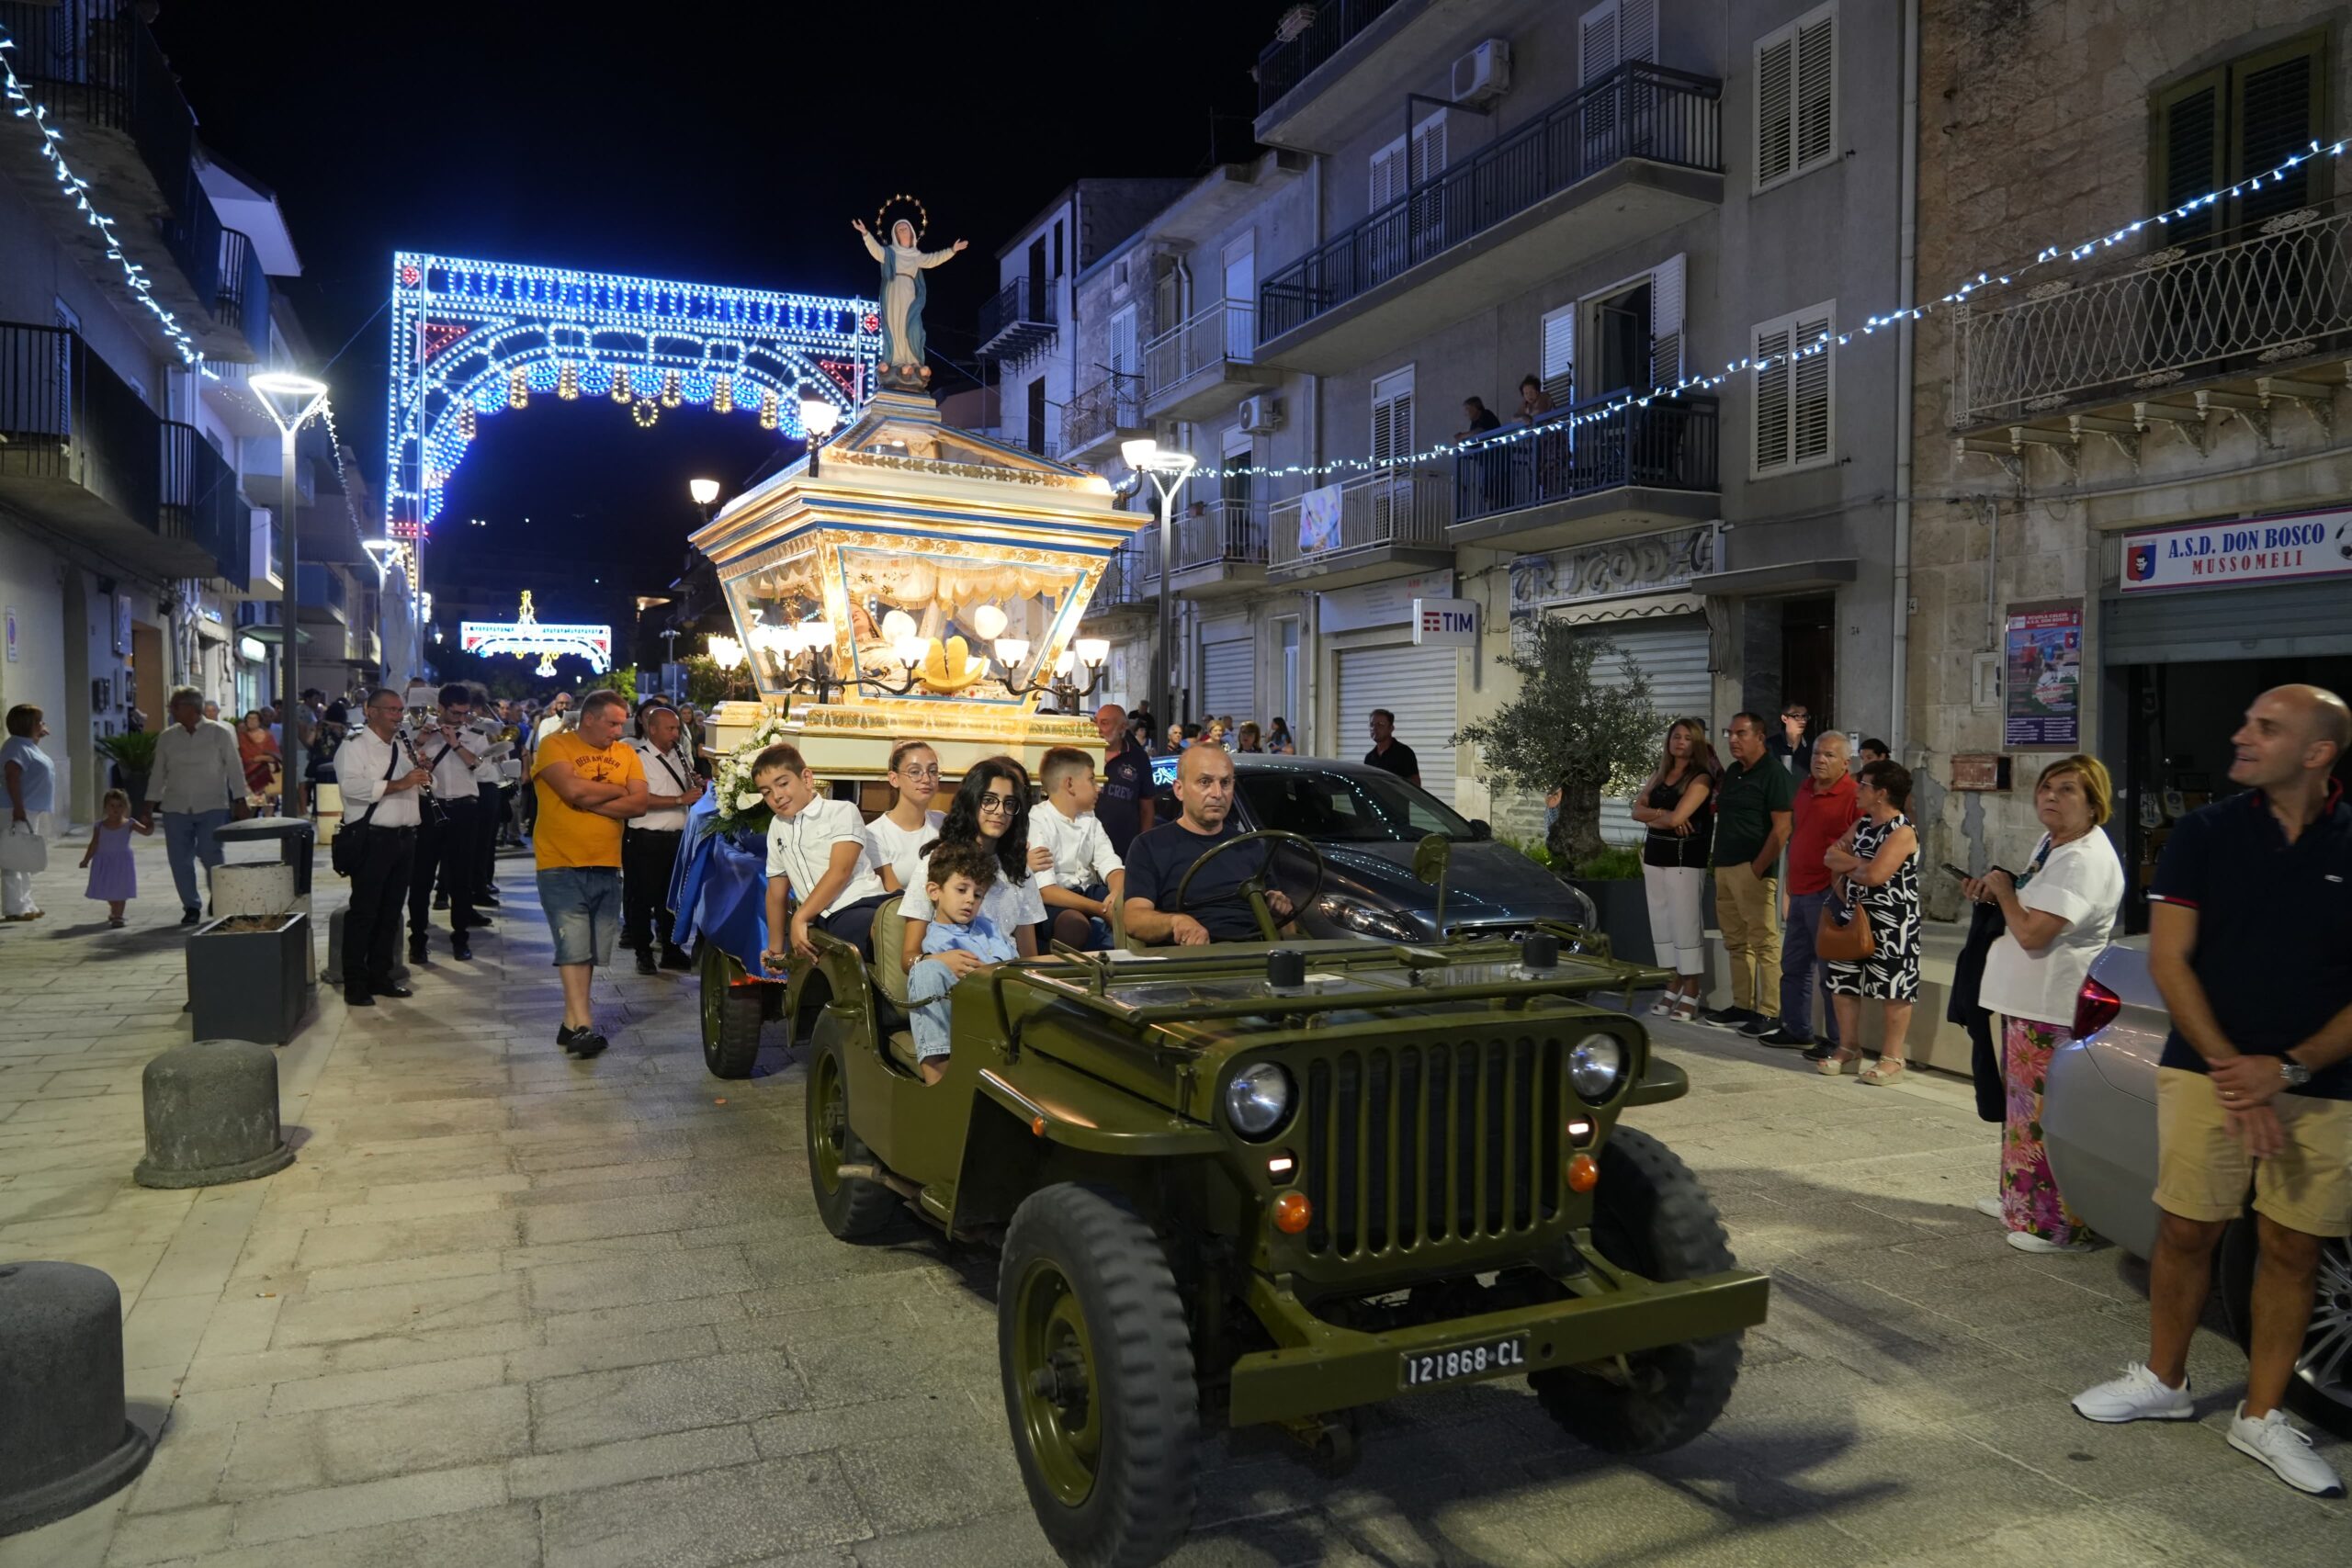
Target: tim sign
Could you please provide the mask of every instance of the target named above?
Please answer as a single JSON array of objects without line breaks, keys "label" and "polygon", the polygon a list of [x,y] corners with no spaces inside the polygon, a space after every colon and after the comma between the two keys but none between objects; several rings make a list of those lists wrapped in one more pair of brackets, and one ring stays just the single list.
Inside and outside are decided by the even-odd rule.
[{"label": "tim sign", "polygon": [[2352,574],[2352,511],[2337,510],[2268,517],[2195,524],[2129,534],[2123,537],[2122,591],[2129,592],[2196,586],[2217,586]]},{"label": "tim sign", "polygon": [[1476,603],[1460,599],[1418,599],[1413,600],[1414,643],[1424,646],[1476,648],[1477,633]]}]

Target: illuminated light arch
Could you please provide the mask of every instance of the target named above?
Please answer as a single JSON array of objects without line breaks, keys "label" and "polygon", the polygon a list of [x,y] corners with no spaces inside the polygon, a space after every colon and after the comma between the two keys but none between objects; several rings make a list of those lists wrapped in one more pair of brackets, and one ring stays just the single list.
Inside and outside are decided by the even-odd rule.
[{"label": "illuminated light arch", "polygon": [[868,299],[781,293],[401,252],[393,256],[387,532],[397,540],[416,540],[441,512],[446,487],[484,417],[527,406],[530,397],[610,398],[629,407],[641,427],[682,404],[756,416],[763,426],[799,436],[799,398],[811,390],[836,404],[844,423],[872,394],[880,336],[877,306]]},{"label": "illuminated light arch", "polygon": [[467,621],[460,622],[460,648],[467,653],[489,657],[510,655],[519,658],[539,657],[537,673],[544,678],[557,673],[553,660],[567,655],[582,657],[597,675],[610,669],[613,638],[611,626],[542,623],[537,619],[531,589],[522,591],[517,618],[510,623]]}]

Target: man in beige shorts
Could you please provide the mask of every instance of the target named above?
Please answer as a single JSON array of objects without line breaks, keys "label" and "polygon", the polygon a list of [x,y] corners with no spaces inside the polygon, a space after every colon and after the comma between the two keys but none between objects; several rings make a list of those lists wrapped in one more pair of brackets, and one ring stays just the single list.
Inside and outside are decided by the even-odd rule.
[{"label": "man in beige shorts", "polygon": [[2234,736],[2231,780],[2248,788],[2182,818],[2165,844],[2151,888],[2150,965],[2173,1017],[2158,1073],[2159,1233],[2150,1267],[2151,1356],[2074,1399],[2074,1409],[2094,1422],[2194,1419],[2186,1359],[2210,1289],[2214,1248],[2243,1210],[2250,1186],[2260,1256],[2252,1286],[2248,1377],[2227,1440],[2301,1492],[2340,1497],[2344,1483],[2279,1409],[2308,1334],[2322,1247],[2352,1230],[2352,813],[2330,773],[2352,739],[2352,711],[2332,692],[2295,684],[2262,693]]}]

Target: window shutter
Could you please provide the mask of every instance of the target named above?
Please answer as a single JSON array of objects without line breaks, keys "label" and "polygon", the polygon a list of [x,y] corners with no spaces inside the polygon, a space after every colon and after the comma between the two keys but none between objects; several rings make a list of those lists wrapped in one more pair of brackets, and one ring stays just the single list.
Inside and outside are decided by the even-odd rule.
[{"label": "window shutter", "polygon": [[1408,151],[1405,141],[1400,138],[1372,154],[1367,201],[1367,216],[1383,210],[1403,194]]},{"label": "window shutter", "polygon": [[[2155,109],[2157,144],[2155,163],[2159,198],[2167,210],[2211,192],[2223,183],[2221,177],[2224,161],[2222,97],[2225,73],[2216,71],[2180,85],[2159,98]],[[2203,238],[2215,231],[2217,215],[2211,207],[2165,224],[2163,232],[2167,243]]]},{"label": "window shutter", "polygon": [[1669,388],[1682,378],[1685,277],[1686,254],[1679,254],[1654,270],[1651,276],[1651,359],[1650,384],[1652,388]]},{"label": "window shutter", "polygon": [[1758,331],[1753,355],[1757,361],[1754,397],[1754,470],[1760,475],[1777,471],[1787,467],[1790,456],[1789,434],[1790,365],[1786,357],[1790,347],[1788,327],[1782,322]]},{"label": "window shutter", "polygon": [[1799,24],[1794,39],[1794,168],[1801,171],[1835,156],[1835,12],[1831,12],[1808,24]]},{"label": "window shutter", "polygon": [[1619,0],[1606,0],[1585,12],[1580,22],[1579,85],[1588,85],[1611,73],[1620,62],[1619,39]]},{"label": "window shutter", "polygon": [[1110,349],[1111,367],[1115,374],[1134,375],[1138,367],[1136,310],[1131,303],[1120,309],[1113,317],[1110,325]]},{"label": "window shutter", "polygon": [[1657,0],[1619,0],[1617,24],[1617,53],[1619,62],[1639,61],[1656,63],[1658,58],[1658,21]]},{"label": "window shutter", "polygon": [[1826,315],[1797,319],[1792,337],[1792,350],[1814,350],[1793,363],[1791,388],[1791,465],[1799,467],[1828,460],[1832,451],[1832,400],[1835,346],[1817,346],[1822,336],[1833,331],[1833,321]]},{"label": "window shutter", "polygon": [[[2301,51],[2278,59],[2271,51],[2232,67],[2233,101],[2235,114],[2233,180],[2267,173],[2324,134],[2318,127],[2320,79],[2317,60],[2305,45]],[[2243,194],[2238,203],[2237,222],[2252,224],[2310,204],[2312,164],[2306,164],[2282,177]]]},{"label": "window shutter", "polygon": [[1539,373],[1544,391],[1557,407],[1567,407],[1574,399],[1574,342],[1577,305],[1571,304],[1549,312],[1543,318],[1541,328]]},{"label": "window shutter", "polygon": [[1757,84],[1757,185],[1759,189],[1790,175],[1793,165],[1794,41],[1784,34],[1758,46],[1756,60]]},{"label": "window shutter", "polygon": [[1442,173],[1447,164],[1447,121],[1443,113],[1430,117],[1415,129],[1411,143],[1411,183],[1416,186],[1426,184]]},{"label": "window shutter", "polygon": [[1371,457],[1375,464],[1388,464],[1411,452],[1413,437],[1413,380],[1409,370],[1386,376],[1374,382],[1373,391]]}]

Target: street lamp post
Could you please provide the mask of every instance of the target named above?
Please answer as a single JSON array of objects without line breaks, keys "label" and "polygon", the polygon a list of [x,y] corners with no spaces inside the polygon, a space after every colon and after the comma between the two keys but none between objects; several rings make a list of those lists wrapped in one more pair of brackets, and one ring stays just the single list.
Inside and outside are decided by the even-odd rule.
[{"label": "street lamp post", "polygon": [[281,585],[282,671],[280,703],[284,734],[282,744],[284,792],[289,815],[305,816],[301,728],[299,716],[299,554],[297,512],[296,446],[298,433],[324,403],[329,389],[324,381],[288,372],[266,372],[250,377],[247,383],[281,432],[281,513],[279,530],[284,545],[284,579]]},{"label": "street lamp post", "polygon": [[1165,699],[1165,705],[1155,710],[1155,722],[1163,727],[1177,720],[1178,694],[1174,658],[1172,596],[1170,590],[1172,547],[1173,503],[1198,461],[1191,453],[1160,448],[1153,438],[1147,437],[1122,442],[1122,455],[1130,468],[1150,477],[1159,500],[1159,534],[1160,550],[1158,623],[1159,652],[1159,682],[1154,697]]}]

